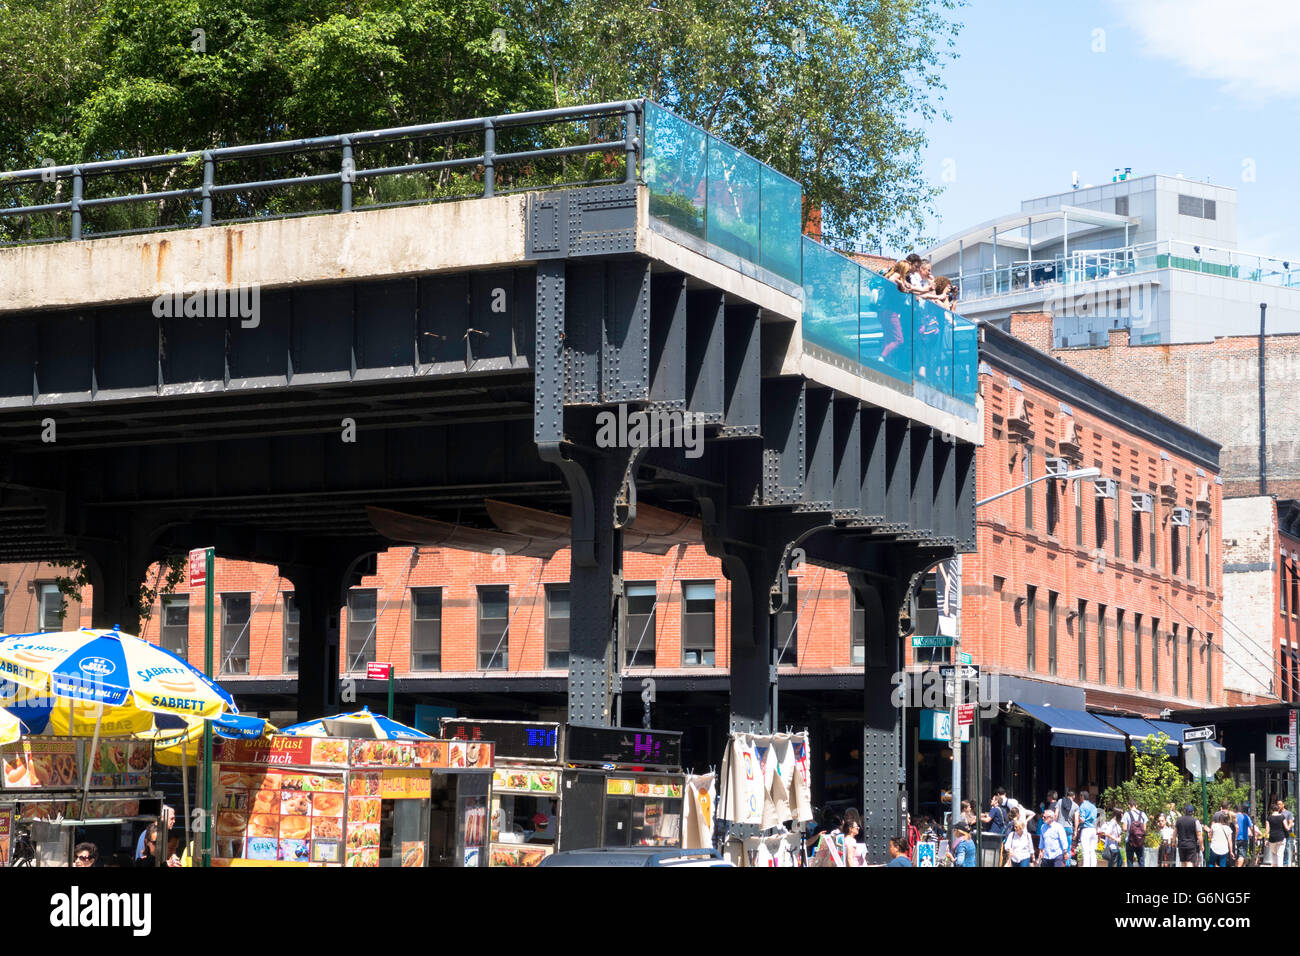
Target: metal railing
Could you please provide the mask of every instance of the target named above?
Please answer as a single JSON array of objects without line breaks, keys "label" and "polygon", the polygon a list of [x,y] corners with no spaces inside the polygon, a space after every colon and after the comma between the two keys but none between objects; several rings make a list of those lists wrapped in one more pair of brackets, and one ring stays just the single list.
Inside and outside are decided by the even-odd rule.
[{"label": "metal railing", "polygon": [[1013,261],[995,268],[949,276],[959,287],[961,300],[967,300],[1023,292],[1046,286],[1120,277],[1137,273],[1170,268],[1250,281],[1272,286],[1300,289],[1300,257],[1295,263],[1280,258],[1197,244],[1183,240],[1160,240],[1118,248],[1081,250],[1048,258]]},{"label": "metal railing", "polygon": [[[537,161],[599,153],[624,155],[622,177],[582,178],[575,182],[541,181],[522,189],[637,180],[638,124],[644,101],[631,100],[310,138],[0,172],[0,187],[27,186],[16,193],[16,204],[0,205],[0,224],[14,218],[69,214],[66,234],[33,235],[22,241],[59,241],[173,228],[203,227],[254,219],[354,211],[354,185],[365,181],[468,169],[476,171],[477,193],[439,195],[437,189],[395,202],[368,203],[362,209],[499,194],[497,170],[509,162],[535,169]],[[361,168],[357,151],[382,144],[404,146],[409,157],[416,143],[442,140],[443,152],[458,153],[455,137],[478,136],[482,148],[471,154]],[[175,223],[151,222],[139,228],[86,232],[86,215],[95,209],[136,204],[163,204],[178,203]],[[503,133],[552,129],[559,125],[586,122],[589,134],[597,132],[599,119],[612,118],[622,123],[621,137],[605,139],[590,135],[587,142],[550,144],[543,141],[524,148],[500,148]],[[222,165],[269,157],[285,160],[290,169],[296,160],[331,153],[337,160],[328,171],[221,182]],[[306,186],[338,186],[337,206],[322,207],[320,192],[313,197],[316,208],[267,207],[260,215],[248,194]],[[191,186],[87,195],[88,184],[123,174],[138,174],[166,172],[166,186],[179,177],[200,181]],[[56,195],[71,191],[67,200],[29,203],[27,196],[49,186]],[[252,214],[219,217],[215,207],[223,196],[233,197],[227,210]]]}]

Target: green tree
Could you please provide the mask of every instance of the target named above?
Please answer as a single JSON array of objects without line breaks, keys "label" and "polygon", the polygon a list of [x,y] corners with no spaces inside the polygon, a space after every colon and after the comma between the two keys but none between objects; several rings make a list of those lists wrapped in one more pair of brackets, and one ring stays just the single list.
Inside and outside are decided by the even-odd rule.
[{"label": "green tree", "polygon": [[1165,812],[1170,802],[1181,808],[1179,799],[1185,792],[1187,785],[1182,773],[1165,748],[1170,738],[1162,732],[1157,735],[1150,735],[1139,744],[1134,743],[1130,746],[1134,756],[1134,772],[1130,779],[1115,787],[1107,788],[1102,795],[1102,807],[1108,810],[1117,807],[1126,810],[1131,800],[1149,817],[1145,846],[1150,847],[1160,846],[1160,839],[1154,823],[1160,814]]},{"label": "green tree", "polygon": [[957,25],[950,19],[960,0],[620,0],[506,0],[505,8],[543,59],[555,104],[646,96],[803,183],[808,209],[820,208],[826,231],[900,248],[918,239],[924,214],[939,191],[924,178],[921,162],[926,126],[939,114],[942,101],[942,66],[954,56]]}]

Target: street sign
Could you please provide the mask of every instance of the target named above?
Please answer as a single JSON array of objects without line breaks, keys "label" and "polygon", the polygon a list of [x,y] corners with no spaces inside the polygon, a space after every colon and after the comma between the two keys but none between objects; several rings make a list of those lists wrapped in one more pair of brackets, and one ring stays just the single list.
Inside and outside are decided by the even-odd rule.
[{"label": "street sign", "polygon": [[949,648],[954,646],[956,638],[949,635],[913,635],[911,641],[912,648]]},{"label": "street sign", "polygon": [[973,662],[973,658],[971,654],[966,652],[958,652],[958,663],[965,665],[971,665]]},{"label": "street sign", "polygon": [[190,551],[188,555],[188,568],[189,586],[193,588],[204,587],[206,580],[206,557],[209,549],[201,548]]},{"label": "street sign", "polygon": [[1206,741],[1213,740],[1215,736],[1215,725],[1208,725],[1200,727],[1190,728],[1184,732],[1183,739],[1184,744],[1193,743],[1199,741]]},{"label": "street sign", "polygon": [[975,704],[968,704],[964,705],[959,705],[957,709],[959,726],[964,727],[973,724],[975,708]]},{"label": "street sign", "polygon": [[[964,681],[977,680],[979,676],[979,667],[975,665],[962,664],[960,676]],[[957,668],[953,665],[940,665],[939,670],[941,679],[945,681],[953,680],[957,675]]]},{"label": "street sign", "polygon": [[366,677],[369,679],[388,679],[392,674],[392,663],[372,663],[367,663]]},{"label": "street sign", "polygon": [[1193,746],[1187,747],[1185,751],[1185,767],[1192,777],[1203,781],[1212,780],[1221,766],[1220,751],[1217,746],[1207,744],[1202,742],[1193,742]]}]

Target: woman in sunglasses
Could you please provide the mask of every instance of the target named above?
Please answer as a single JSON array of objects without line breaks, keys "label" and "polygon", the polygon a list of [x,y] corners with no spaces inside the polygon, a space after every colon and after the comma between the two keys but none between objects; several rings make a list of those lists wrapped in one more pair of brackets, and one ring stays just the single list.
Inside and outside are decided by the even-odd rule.
[{"label": "woman in sunglasses", "polygon": [[95,844],[88,842],[84,842],[76,845],[74,849],[74,857],[73,866],[78,867],[93,867],[97,865],[98,861],[98,850]]}]

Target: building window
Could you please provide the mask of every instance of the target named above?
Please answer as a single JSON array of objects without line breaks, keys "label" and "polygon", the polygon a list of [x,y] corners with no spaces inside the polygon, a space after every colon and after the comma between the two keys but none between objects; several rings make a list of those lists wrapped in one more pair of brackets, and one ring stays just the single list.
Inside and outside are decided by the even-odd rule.
[{"label": "building window", "polygon": [[1107,606],[1103,604],[1098,604],[1097,615],[1097,636],[1098,682],[1104,684],[1107,678]]},{"label": "building window", "polygon": [[1186,645],[1187,656],[1186,693],[1190,700],[1194,694],[1193,667],[1194,656],[1193,653],[1193,632],[1190,627],[1187,634]]},{"label": "building window", "polygon": [[1159,619],[1153,617],[1151,632],[1151,685],[1153,692],[1159,692],[1159,667],[1161,636]]},{"label": "building window", "polygon": [[683,666],[715,666],[715,583],[711,581],[698,582],[683,582],[682,660]]},{"label": "building window", "polygon": [[1045,511],[1046,529],[1049,536],[1056,536],[1060,517],[1059,491],[1057,487],[1057,483],[1055,479],[1045,482]]},{"label": "building window", "polygon": [[1149,559],[1151,568],[1155,569],[1159,568],[1157,544],[1156,514],[1153,512],[1148,523],[1149,533]]},{"label": "building window", "polygon": [[1059,596],[1057,592],[1049,591],[1048,602],[1048,674],[1055,677],[1057,671],[1057,608]]},{"label": "building window", "polygon": [[1105,550],[1107,536],[1106,529],[1105,499],[1094,495],[1094,521],[1095,545],[1098,550]]},{"label": "building window", "polygon": [[1185,573],[1189,582],[1193,581],[1194,577],[1194,570],[1192,560],[1192,526],[1190,520],[1186,530],[1180,533],[1184,542],[1185,552]]},{"label": "building window", "polygon": [[6,593],[6,588],[4,585],[0,585],[0,634],[6,633],[4,622],[4,618]]},{"label": "building window", "polygon": [[1036,669],[1036,587],[1028,585],[1026,604],[1026,637],[1027,669],[1032,672]]},{"label": "building window", "polygon": [[546,657],[546,667],[550,669],[567,669],[569,658],[570,587],[566,585],[548,585],[545,590],[546,604],[545,635]]},{"label": "building window", "polygon": [[[1025,529],[1033,529],[1033,505],[1034,485],[1029,485],[1024,490]],[[1023,457],[1023,482],[1029,482],[1032,478],[1032,464],[1033,454],[1031,449],[1026,446]]]},{"label": "building window", "polygon": [[1086,659],[1087,655],[1086,620],[1087,602],[1079,599],[1078,603],[1077,622],[1078,664],[1077,671],[1079,681],[1087,681]]},{"label": "building window", "polygon": [[1142,539],[1143,535],[1142,520],[1142,512],[1134,510],[1132,514],[1132,525],[1131,529],[1132,547],[1132,558],[1135,563],[1139,562],[1142,556]]},{"label": "building window", "polygon": [[1204,550],[1204,586],[1207,591],[1213,591],[1213,580],[1211,572],[1211,545],[1210,524],[1207,520],[1203,526]]},{"label": "building window", "polygon": [[480,586],[478,590],[478,623],[477,644],[480,669],[508,669],[509,586]]},{"label": "building window", "polygon": [[1288,568],[1284,559],[1279,561],[1279,576],[1280,584],[1279,589],[1280,611],[1284,617],[1288,612]]},{"label": "building window", "polygon": [[1113,552],[1116,558],[1122,558],[1122,541],[1121,532],[1122,528],[1121,515],[1121,494],[1117,488],[1113,506]]},{"label": "building window", "polygon": [[1181,567],[1181,552],[1179,536],[1179,526],[1171,524],[1170,533],[1170,550],[1171,576],[1176,576],[1180,573]]},{"label": "building window", "polygon": [[798,597],[797,582],[790,580],[788,584],[788,598],[782,609],[777,615],[777,625],[776,637],[778,656],[777,665],[794,665],[798,663],[797,653],[798,647]]},{"label": "building window", "polygon": [[42,632],[56,632],[62,630],[63,608],[63,599],[56,584],[39,584],[38,589],[38,629]]},{"label": "building window", "polygon": [[162,618],[160,634],[160,646],[184,659],[188,658],[189,595],[167,595],[162,598]]},{"label": "building window", "polygon": [[1279,674],[1280,684],[1278,692],[1283,701],[1291,701],[1290,691],[1288,661],[1290,652],[1286,647],[1279,650]]},{"label": "building window", "polygon": [[1082,488],[1083,482],[1077,480],[1073,482],[1074,486],[1075,506],[1075,531],[1076,547],[1080,549],[1084,547],[1083,503],[1083,492]]},{"label": "building window", "polygon": [[1291,614],[1294,618],[1300,608],[1300,580],[1300,573],[1297,573],[1297,568],[1293,565],[1291,569],[1290,580],[1291,608]]},{"label": "building window", "polygon": [[866,621],[865,609],[860,601],[856,590],[851,589],[852,598],[851,613],[851,664],[860,666],[865,664],[865,643]]},{"label": "building window", "polygon": [[360,670],[364,671],[367,665],[375,660],[375,643],[374,638],[377,626],[377,589],[352,589],[348,592],[347,615],[347,668],[348,672]]},{"label": "building window", "polygon": [[1114,207],[1115,215],[1124,216],[1129,216],[1129,195],[1115,197],[1114,202]]},{"label": "building window", "polygon": [[248,593],[222,594],[221,654],[222,658],[220,673],[227,674],[249,674],[249,649],[248,633],[251,617],[251,595]]},{"label": "building window", "polygon": [[1118,686],[1123,687],[1125,683],[1125,659],[1124,636],[1124,624],[1125,612],[1121,609],[1116,609],[1117,660],[1117,680]]},{"label": "building window", "polygon": [[1205,659],[1206,665],[1205,669],[1206,681],[1206,701],[1213,701],[1213,664],[1214,644],[1213,640],[1214,636],[1212,633],[1207,633],[1205,644]]},{"label": "building window", "polygon": [[1133,617],[1134,631],[1134,672],[1135,688],[1142,689],[1142,638],[1143,614],[1135,613]]},{"label": "building window", "polygon": [[441,669],[441,632],[442,588],[415,588],[411,590],[411,669],[418,671],[433,671]]},{"label": "building window", "polygon": [[1171,644],[1172,648],[1171,657],[1172,695],[1176,696],[1178,692],[1179,668],[1179,649],[1180,645],[1179,636],[1179,624],[1176,622],[1171,622]]},{"label": "building window", "polygon": [[631,582],[626,585],[627,626],[625,632],[627,643],[625,667],[655,667],[656,615],[657,594],[655,581],[647,582]]},{"label": "building window", "polygon": [[287,674],[297,673],[299,666],[300,611],[297,607],[294,592],[288,592],[283,595],[282,632],[283,672]]},{"label": "building window", "polygon": [[1215,200],[1179,194],[1178,199],[1178,214],[1215,221],[1217,212]]}]

